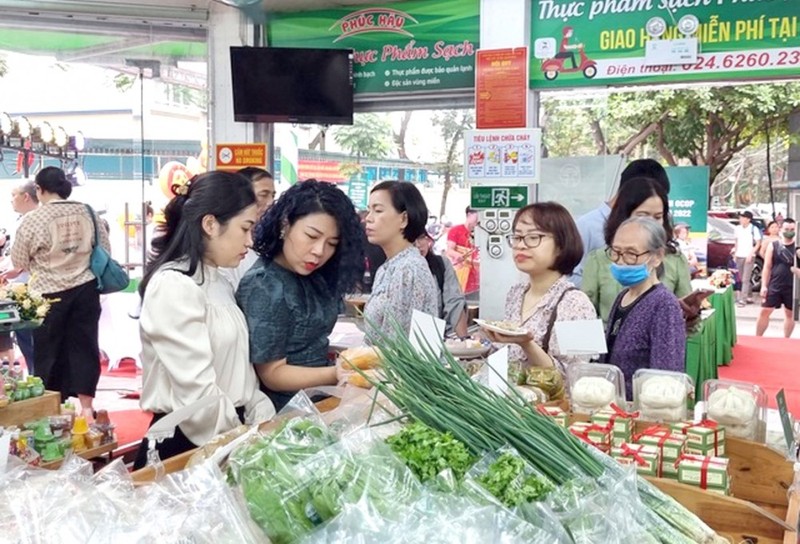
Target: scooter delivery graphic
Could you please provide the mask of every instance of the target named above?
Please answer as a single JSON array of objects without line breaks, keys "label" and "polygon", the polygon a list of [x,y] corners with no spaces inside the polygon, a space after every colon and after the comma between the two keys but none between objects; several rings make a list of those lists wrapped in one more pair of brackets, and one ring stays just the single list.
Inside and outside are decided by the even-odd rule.
[{"label": "scooter delivery graphic", "polygon": [[[544,60],[541,67],[545,78],[552,81],[556,79],[560,73],[582,72],[585,77],[591,79],[597,74],[597,69],[596,62],[586,57],[583,43],[573,44],[568,43],[573,35],[573,27],[567,26],[562,29],[562,38],[560,43],[559,52],[552,58]],[[578,50],[579,64],[576,60],[575,50]],[[567,66],[569,60],[570,67]]]}]

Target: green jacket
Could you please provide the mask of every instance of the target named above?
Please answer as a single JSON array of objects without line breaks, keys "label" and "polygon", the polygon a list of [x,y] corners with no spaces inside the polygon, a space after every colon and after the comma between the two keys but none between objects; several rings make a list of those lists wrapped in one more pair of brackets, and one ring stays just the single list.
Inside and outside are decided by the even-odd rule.
[{"label": "green jacket", "polygon": [[[610,268],[611,261],[606,254],[605,248],[595,250],[588,255],[584,268],[581,288],[587,295],[593,304],[604,324],[606,324],[614,301],[623,288],[611,275]],[[688,260],[681,252],[676,254],[667,254],[663,261],[664,272],[659,280],[680,299],[692,292]]]}]

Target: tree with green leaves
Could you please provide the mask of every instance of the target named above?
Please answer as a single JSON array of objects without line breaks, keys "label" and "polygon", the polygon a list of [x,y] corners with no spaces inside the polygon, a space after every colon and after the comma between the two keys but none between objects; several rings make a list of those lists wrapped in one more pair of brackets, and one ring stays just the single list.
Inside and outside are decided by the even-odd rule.
[{"label": "tree with green leaves", "polygon": [[353,125],[338,126],[334,134],[335,142],[351,154],[356,156],[359,161],[363,158],[383,158],[387,156],[392,148],[392,127],[390,121],[384,116],[373,113],[356,114]]},{"label": "tree with green leaves", "polygon": [[669,165],[687,164],[708,166],[710,171],[710,189],[733,158],[750,146],[759,146],[764,142],[767,129],[774,141],[788,139],[788,117],[800,110],[800,83],[780,83],[656,90],[613,93],[604,98],[570,102],[550,100],[545,103],[545,145],[551,156],[594,153],[599,154],[614,153],[651,155],[659,157]]},{"label": "tree with green leaves", "polygon": [[474,110],[444,110],[436,113],[432,119],[433,124],[438,127],[445,146],[445,153],[444,160],[436,165],[437,172],[445,177],[439,216],[444,216],[447,198],[455,177],[463,171],[463,159],[462,147],[464,131],[474,128]]}]

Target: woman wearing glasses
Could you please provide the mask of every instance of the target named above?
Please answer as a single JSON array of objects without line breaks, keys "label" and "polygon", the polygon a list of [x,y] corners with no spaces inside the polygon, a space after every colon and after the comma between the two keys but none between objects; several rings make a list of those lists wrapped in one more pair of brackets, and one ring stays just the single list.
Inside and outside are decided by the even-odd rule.
[{"label": "woman wearing glasses", "polygon": [[[665,254],[657,271],[661,283],[671,292],[680,298],[691,293],[691,281],[688,261],[679,250],[676,242],[671,238],[673,231],[670,220],[667,194],[659,183],[649,178],[636,178],[628,182],[621,190],[606,222],[604,233],[606,245],[610,247],[618,229],[625,220],[634,217],[648,217],[662,225],[665,241]],[[627,286],[611,274],[611,261],[605,249],[598,249],[588,255],[584,268],[581,288],[589,297],[603,322],[607,325],[611,307],[620,291]]]},{"label": "woman wearing glasses", "polygon": [[526,206],[518,211],[513,221],[513,233],[507,236],[517,270],[529,276],[528,281],[512,286],[506,298],[505,320],[517,324],[529,332],[526,336],[509,336],[486,331],[487,336],[494,342],[512,344],[508,360],[521,362],[523,367],[556,368],[563,374],[568,363],[581,359],[561,354],[553,328],[555,321],[595,319],[596,313],[588,297],[569,282],[568,277],[580,261],[583,253],[581,238],[574,221],[568,211],[562,205],[552,202],[544,202]]},{"label": "woman wearing glasses", "polygon": [[622,222],[606,252],[611,263],[609,267],[610,274],[625,287],[612,304],[609,315],[606,337],[608,352],[606,361],[619,367],[625,376],[627,395],[631,398],[631,378],[638,368],[653,368],[683,372],[685,368],[686,333],[683,313],[676,297],[659,280],[657,271],[667,255],[666,233],[660,224],[648,217],[634,217]]}]

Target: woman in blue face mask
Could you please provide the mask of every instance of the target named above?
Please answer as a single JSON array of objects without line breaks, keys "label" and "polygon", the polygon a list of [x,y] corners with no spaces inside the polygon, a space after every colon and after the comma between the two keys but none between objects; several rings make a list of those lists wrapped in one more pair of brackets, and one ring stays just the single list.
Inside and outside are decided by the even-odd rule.
[{"label": "woman in blue face mask", "polygon": [[[680,299],[691,292],[690,266],[686,258],[679,249],[676,241],[672,239],[673,231],[669,215],[668,200],[666,190],[657,180],[643,177],[629,180],[621,189],[617,196],[605,225],[604,237],[607,246],[610,246],[620,225],[626,220],[633,217],[649,217],[659,224],[669,236],[665,235],[665,254],[658,271],[660,282]],[[591,300],[603,322],[607,325],[612,304],[622,289],[628,286],[612,274],[609,257],[604,249],[598,249],[588,255],[584,267],[581,288]],[[644,274],[639,268],[638,272],[622,272],[623,279],[627,281],[631,278],[636,279],[636,274]]]},{"label": "woman in blue face mask", "polygon": [[666,256],[666,234],[662,226],[650,218],[634,217],[623,222],[617,230],[611,244],[605,251],[610,262],[609,269],[611,276],[624,287],[612,305],[609,316],[606,337],[608,352],[606,362],[618,366],[626,377],[627,396],[631,399],[631,377],[638,368],[654,368],[683,372],[685,368],[685,356],[686,336],[683,313],[676,297],[660,281],[656,272]]}]

